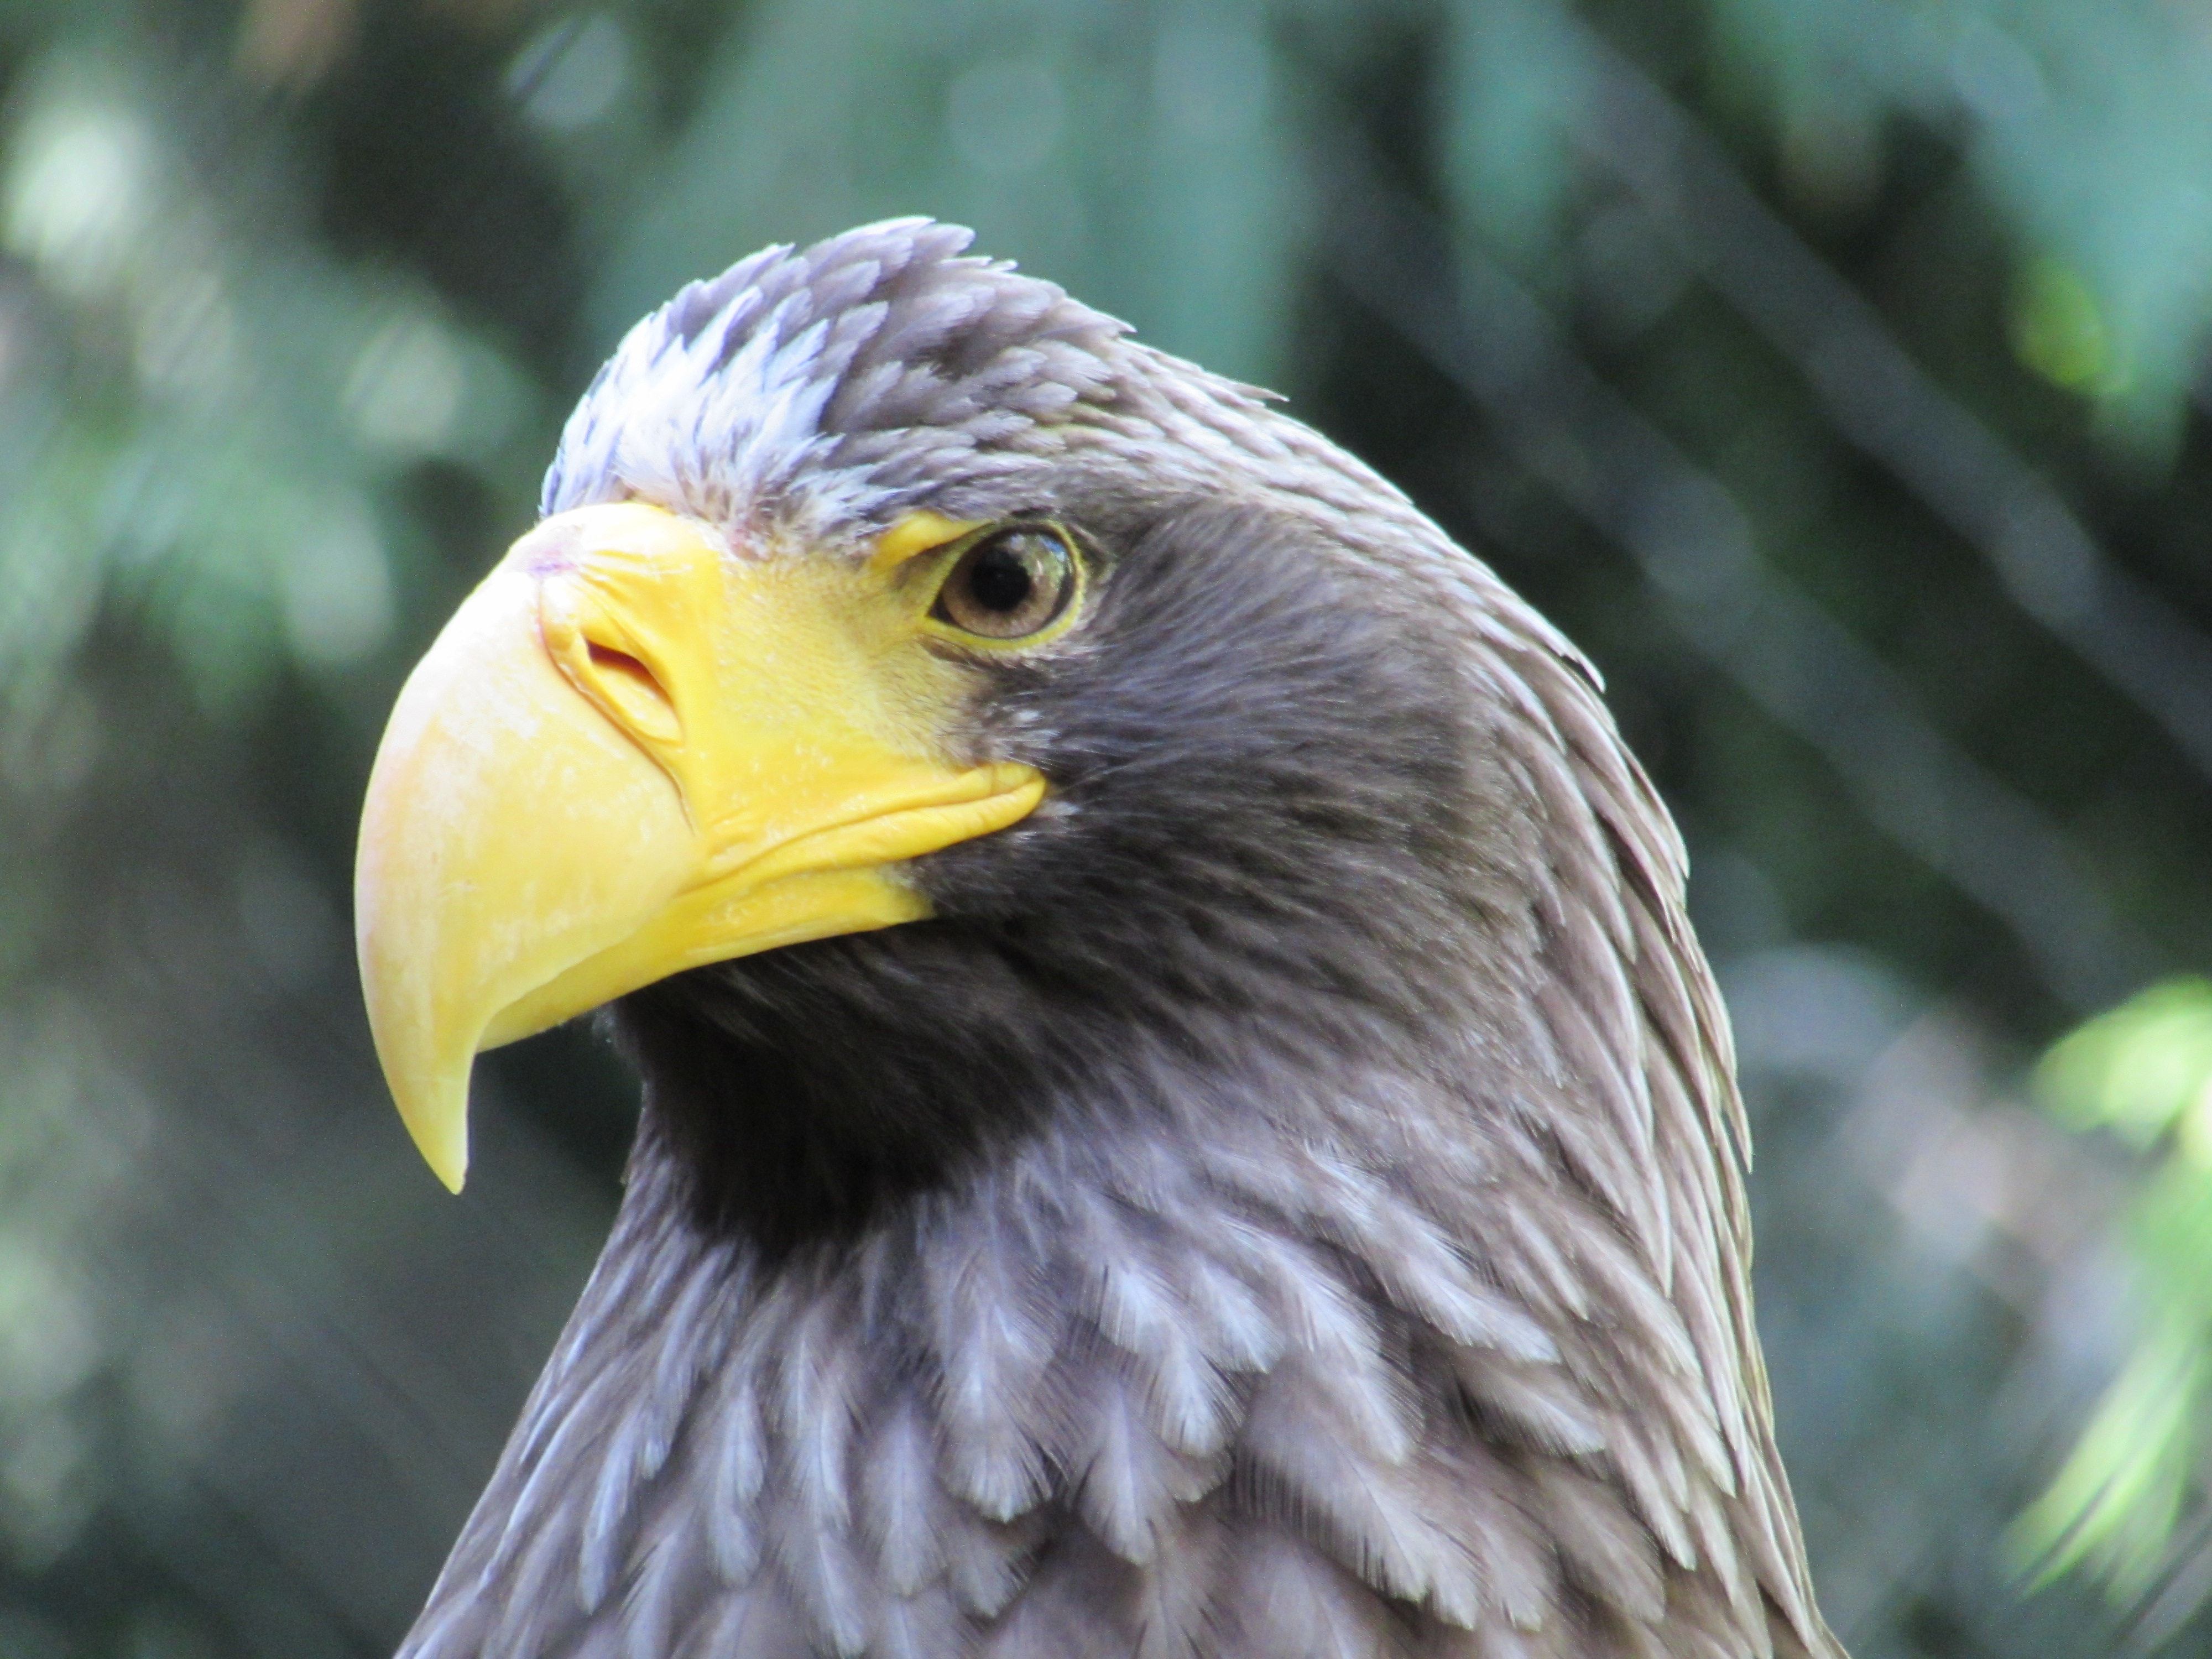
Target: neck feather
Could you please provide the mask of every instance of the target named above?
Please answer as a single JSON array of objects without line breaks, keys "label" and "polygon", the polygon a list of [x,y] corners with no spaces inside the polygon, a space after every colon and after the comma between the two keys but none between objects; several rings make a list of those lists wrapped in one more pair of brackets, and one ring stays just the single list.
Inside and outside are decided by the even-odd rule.
[{"label": "neck feather", "polygon": [[[1802,1577],[1761,1413],[1716,1380],[1703,1346],[1721,1310],[1680,1305],[1664,1267],[1628,1235],[1524,1102],[1482,1099],[1407,1074],[1313,1079],[1249,1069],[1212,1097],[1194,1080],[1185,1114],[1133,1113],[1120,1097],[1066,1103],[994,1158],[878,1199],[866,1229],[766,1243],[702,1214],[685,1144],[650,1098],[623,1212],[605,1256],[407,1652],[411,1656],[553,1652],[610,1626],[657,1656],[695,1630],[738,1632],[714,1652],[968,1653],[989,1632],[1010,1656],[1066,1653],[1069,1630],[1127,1635],[1097,1650],[1200,1653],[1236,1659],[1314,1650],[1313,1620],[1419,1635],[1414,1651],[1456,1652],[1469,1632],[1515,1632],[1528,1654],[1638,1652],[1637,1633],[1705,1637],[1719,1653],[1768,1652]],[[1455,1073],[1477,1079],[1500,1057],[1468,1051]]]}]

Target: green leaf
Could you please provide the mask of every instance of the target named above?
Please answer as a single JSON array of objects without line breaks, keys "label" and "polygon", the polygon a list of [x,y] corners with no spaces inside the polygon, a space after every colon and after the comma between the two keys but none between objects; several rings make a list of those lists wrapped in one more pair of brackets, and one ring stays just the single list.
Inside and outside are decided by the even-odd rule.
[{"label": "green leaf", "polygon": [[2122,1598],[2133,1600],[2152,1583],[2171,1540],[2189,1480],[2196,1441],[2195,1421],[2204,1395],[2208,1361],[2205,1333],[2200,1326],[2168,1323],[2142,1346],[2105,1395],[2090,1424],[2051,1486],[2014,1523],[2008,1540],[2016,1567],[2040,1584],[2079,1565],[2091,1565]]},{"label": "green leaf", "polygon": [[2156,984],[2112,1011],[2092,1019],[2053,1047],[2036,1071],[2036,1091],[2053,1114],[2075,1127],[2106,1127],[2140,1149],[2180,1125],[2185,1114],[2207,1112],[2206,1087],[2212,1083],[2212,980],[2186,975]]}]

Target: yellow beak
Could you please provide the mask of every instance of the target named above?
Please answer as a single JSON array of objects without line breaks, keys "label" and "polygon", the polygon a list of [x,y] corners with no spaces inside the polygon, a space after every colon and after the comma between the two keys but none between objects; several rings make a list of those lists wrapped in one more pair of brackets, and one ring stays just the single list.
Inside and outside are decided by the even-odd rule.
[{"label": "yellow beak", "polygon": [[1018,822],[1042,799],[1042,776],[1019,764],[961,765],[945,757],[939,740],[961,692],[955,669],[918,647],[915,605],[880,557],[861,567],[830,558],[732,554],[704,527],[643,504],[582,508],[549,520],[520,540],[453,617],[403,688],[377,756],[364,808],[356,876],[357,944],[370,1022],[386,1079],[416,1144],[439,1177],[458,1192],[467,1169],[467,1085],[475,1054],[534,1033],[682,969],[782,945],[919,919],[929,907],[897,869],[902,861]]}]

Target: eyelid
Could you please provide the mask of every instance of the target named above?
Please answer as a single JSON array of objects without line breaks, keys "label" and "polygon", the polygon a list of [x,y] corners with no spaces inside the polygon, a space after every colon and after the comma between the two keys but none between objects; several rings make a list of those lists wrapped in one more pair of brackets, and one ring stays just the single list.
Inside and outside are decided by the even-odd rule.
[{"label": "eyelid", "polygon": [[934,555],[948,553],[999,527],[994,520],[954,520],[925,508],[905,515],[881,536],[867,562],[867,568],[877,574],[903,575]]}]

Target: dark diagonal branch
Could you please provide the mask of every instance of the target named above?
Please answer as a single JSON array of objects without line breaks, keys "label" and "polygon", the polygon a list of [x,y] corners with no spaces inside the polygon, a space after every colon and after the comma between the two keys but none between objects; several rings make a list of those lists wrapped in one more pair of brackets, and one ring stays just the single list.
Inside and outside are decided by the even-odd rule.
[{"label": "dark diagonal branch", "polygon": [[1330,197],[1334,276],[1490,416],[1517,461],[1634,558],[1685,641],[1734,680],[1767,714],[1819,750],[1870,819],[2001,920],[2014,933],[2047,987],[2065,1004],[2082,1010],[2107,1005],[2155,967],[2150,951],[2122,927],[2057,828],[2032,805],[1960,751],[1923,717],[1898,676],[1804,593],[1759,559],[1741,506],[1571,351],[1545,309],[1498,266],[1450,242],[1431,216],[1390,180],[1358,135],[1328,133],[1315,156]]},{"label": "dark diagonal branch", "polygon": [[1636,66],[1593,31],[1583,31],[1588,62],[1597,78],[1581,142],[1592,159],[1630,189],[1682,256],[1805,377],[1841,434],[1913,492],[1952,529],[1985,556],[2017,604],[2156,721],[2202,774],[2212,778],[2212,642],[2154,590],[2110,560],[2051,484],[1922,370],[1896,341],[1873,307],[1760,202],[1717,143]]}]

